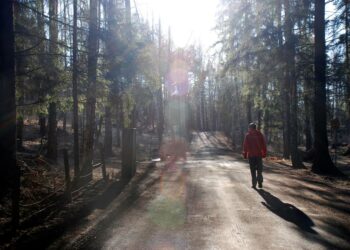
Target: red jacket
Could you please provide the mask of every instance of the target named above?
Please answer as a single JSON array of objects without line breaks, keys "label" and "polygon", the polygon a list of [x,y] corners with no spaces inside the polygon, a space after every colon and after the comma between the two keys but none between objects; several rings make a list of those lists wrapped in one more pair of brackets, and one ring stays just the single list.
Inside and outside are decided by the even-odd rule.
[{"label": "red jacket", "polygon": [[266,151],[267,151],[264,137],[261,132],[255,129],[249,129],[249,130],[245,137],[243,147],[243,154],[244,158],[251,157],[266,157]]}]

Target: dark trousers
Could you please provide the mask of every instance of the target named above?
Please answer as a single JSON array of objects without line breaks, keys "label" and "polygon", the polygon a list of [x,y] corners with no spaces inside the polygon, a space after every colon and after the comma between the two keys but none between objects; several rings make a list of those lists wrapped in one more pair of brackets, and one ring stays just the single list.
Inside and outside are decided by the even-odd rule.
[{"label": "dark trousers", "polygon": [[249,157],[249,161],[251,173],[252,179],[252,185],[255,186],[256,186],[257,182],[260,184],[262,184],[263,180],[262,172],[263,168],[262,159],[261,157]]}]

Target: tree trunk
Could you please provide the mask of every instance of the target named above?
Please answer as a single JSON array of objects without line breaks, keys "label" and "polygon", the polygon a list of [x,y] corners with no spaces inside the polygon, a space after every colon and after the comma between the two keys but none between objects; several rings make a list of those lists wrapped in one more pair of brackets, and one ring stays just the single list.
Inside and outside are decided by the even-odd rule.
[{"label": "tree trunk", "polygon": [[85,133],[84,154],[83,175],[89,175],[85,180],[91,180],[92,176],[92,171],[93,149],[94,143],[95,123],[96,115],[95,117],[96,93],[97,65],[98,45],[98,33],[97,10],[98,6],[97,4],[97,0],[90,0],[90,18],[89,25],[88,48],[88,87],[87,91],[86,114],[86,126]]},{"label": "tree trunk", "polygon": [[40,116],[39,114],[39,119],[40,135],[41,137],[45,137],[46,133],[46,118],[42,113]]},{"label": "tree trunk", "polygon": [[79,173],[79,131],[78,96],[78,91],[77,84],[78,86],[77,80],[78,76],[77,53],[78,53],[77,40],[77,0],[73,0],[73,50],[72,55],[73,53],[72,62],[73,71],[72,74],[72,84],[73,106],[73,131],[74,129],[73,136],[73,147],[74,167],[74,178],[77,180]]},{"label": "tree trunk", "polygon": [[[116,125],[117,129],[116,138],[116,143],[119,148],[120,144],[120,122],[119,109],[120,95],[119,76],[119,72],[120,72],[118,63],[115,62],[115,57],[119,56],[118,52],[115,48],[115,44],[118,43],[118,25],[116,21],[117,19],[117,10],[116,5],[118,4],[114,1],[107,1],[103,3],[104,13],[105,18],[107,18],[107,33],[108,33],[105,44],[105,53],[107,56],[109,66],[108,73],[108,78],[111,82],[109,88],[109,92],[107,103],[108,106],[105,109],[106,114],[105,115],[105,130],[105,149],[104,155],[109,156],[112,152],[112,118],[111,109],[110,105],[115,105],[116,115]],[[117,97],[113,101],[113,96]]]},{"label": "tree trunk", "polygon": [[[131,9],[130,0],[125,0],[126,20],[126,36],[127,42],[130,47],[133,42],[132,32],[131,13]],[[134,61],[130,48],[128,48],[129,51],[127,55],[127,62],[126,77],[127,83],[128,85],[133,87],[133,75],[134,77],[133,69],[134,65],[133,64],[133,59]],[[130,122],[128,126],[131,128],[135,128],[137,124],[136,117],[137,109],[137,105],[135,104],[131,112]]]},{"label": "tree trunk", "polygon": [[[83,110],[82,109],[82,113],[79,117],[79,132],[80,130],[79,137],[79,151],[81,152],[79,156],[80,162],[83,162],[84,154],[85,132],[85,119],[86,115],[85,106]],[[81,171],[81,166],[80,169]]]},{"label": "tree trunk", "polygon": [[200,106],[201,122],[201,131],[205,131],[205,107],[204,90],[204,78],[203,80],[201,75],[200,90]]},{"label": "tree trunk", "polygon": [[264,121],[264,136],[267,144],[269,144],[270,140],[270,135],[269,131],[270,125],[270,113],[268,109],[265,109],[264,114],[263,123]]},{"label": "tree trunk", "polygon": [[103,120],[104,120],[103,116],[101,115],[99,119],[99,123],[97,124],[96,125],[96,129],[95,127],[96,134],[94,144],[94,148],[100,144],[100,138],[102,131]]},{"label": "tree trunk", "polygon": [[[349,134],[350,132],[350,57],[349,52],[350,54],[349,47],[349,32],[350,26],[349,21],[350,23],[349,16],[349,1],[347,0],[345,2],[344,0],[345,8],[345,15],[344,19],[345,25],[345,65],[346,85],[346,96],[347,102],[346,100],[347,108],[347,128]],[[350,145],[350,140],[349,143]]]},{"label": "tree trunk", "polygon": [[[248,125],[252,122],[253,122],[252,119],[252,105],[253,107],[252,100],[250,93],[247,98],[247,102],[246,106],[247,110],[247,125]],[[247,126],[245,126],[247,127],[249,126]]]},{"label": "tree trunk", "polygon": [[111,111],[111,107],[107,106],[105,109],[105,133],[104,144],[105,156],[108,157],[112,155],[112,145],[113,141],[112,124]]},{"label": "tree trunk", "polygon": [[269,139],[269,130],[270,124],[269,126],[270,113],[267,96],[267,90],[268,86],[265,82],[262,87],[262,100],[263,106],[262,104],[261,110],[263,118],[262,119],[264,135],[266,143],[268,143]]},{"label": "tree trunk", "polygon": [[197,100],[196,107],[197,105],[196,109],[197,113],[196,111],[196,128],[197,130],[201,130],[201,122],[200,107],[201,107],[199,103],[198,102]]},{"label": "tree trunk", "polygon": [[[38,57],[39,63],[38,61],[38,65],[44,69],[43,79],[39,79],[37,80],[39,85],[38,98],[44,100],[45,96],[48,92],[44,90],[47,83],[44,79],[47,78],[48,73],[47,72],[46,68],[48,63],[48,59],[46,53],[47,51],[46,44],[42,39],[47,37],[45,29],[45,22],[44,18],[41,13],[45,13],[44,0],[36,0],[36,7],[37,11],[38,11],[36,16],[37,22],[37,33],[38,35],[37,42],[39,45],[37,48],[37,52],[39,53]],[[40,113],[39,112],[39,117],[40,135],[42,138],[46,136],[47,131],[46,124],[46,114]]]},{"label": "tree trunk", "polygon": [[[56,67],[57,63],[55,61],[55,57],[51,56],[58,53],[58,48],[57,44],[58,38],[58,26],[57,22],[52,19],[57,18],[58,2],[57,0],[49,0],[49,14],[50,18],[49,31],[50,35],[49,54],[51,55],[50,60],[50,70],[54,75],[49,76],[52,78],[52,89],[56,84],[56,76],[55,78],[57,68]],[[55,102],[51,102],[49,105],[48,136],[48,146],[47,157],[55,162],[57,159],[57,106]]]},{"label": "tree trunk", "polygon": [[158,121],[157,128],[159,144],[163,143],[162,142],[164,129],[164,119],[163,102],[163,93],[162,88],[160,88],[157,93],[157,97],[158,107],[157,112],[158,110]]},{"label": "tree trunk", "polygon": [[[309,151],[312,147],[312,141],[311,126],[311,122],[309,117],[306,117],[305,118],[305,145],[306,151]],[[309,108],[309,104],[307,108],[305,105],[305,116],[308,116],[306,115],[310,114]]]},{"label": "tree trunk", "polygon": [[[303,133],[304,131],[305,142],[304,140],[306,151],[309,151],[312,147],[312,113],[313,91],[313,65],[309,63],[304,69],[303,79],[304,89],[303,93],[304,109],[304,128]],[[309,38],[311,30],[309,26],[310,20],[310,15],[308,15],[311,7],[311,3],[310,0],[305,0],[303,5],[301,11],[303,17],[298,20],[299,38],[305,41]],[[304,49],[300,53],[310,54],[309,49]]]},{"label": "tree trunk", "polygon": [[159,34],[158,41],[158,64],[159,84],[159,88],[157,92],[158,112],[159,112],[158,116],[158,120],[157,129],[158,135],[159,145],[161,145],[163,139],[164,125],[164,119],[163,90],[163,85],[162,78],[163,74],[162,70],[161,59],[162,54],[161,51],[162,47],[161,30],[161,23],[159,20],[159,25],[158,36]]},{"label": "tree trunk", "polygon": [[56,163],[57,159],[57,112],[56,103],[52,102],[49,104],[49,108],[48,129],[48,138],[47,153],[47,157]]},{"label": "tree trunk", "polygon": [[116,97],[117,95],[116,106],[116,131],[117,129],[116,137],[116,141],[117,147],[120,147],[121,145],[121,134],[122,126],[123,122],[121,112],[121,104],[122,102],[120,92],[121,94],[120,88],[121,90],[120,84],[118,81],[116,85],[117,90]]},{"label": "tree trunk", "polygon": [[23,149],[23,132],[24,122],[23,117],[19,116],[17,119],[17,131],[16,129],[17,133],[17,150],[22,151]]},{"label": "tree trunk", "polygon": [[[283,72],[287,72],[286,71],[287,64],[283,64],[279,72],[278,78],[281,83],[280,87],[281,97],[281,105],[282,107],[281,112],[282,112],[281,116],[282,120],[283,146],[283,158],[289,159],[290,155],[290,147],[289,149],[290,141],[290,113],[289,106],[290,108],[289,93],[289,85],[286,80],[286,76],[283,75]],[[282,0],[277,0],[277,6],[276,11],[277,9],[278,31],[278,38],[279,56],[285,59],[286,55],[283,43],[282,17]]]},{"label": "tree trunk", "polygon": [[0,174],[0,199],[1,201],[11,187],[12,191],[12,221],[14,229],[17,227],[19,220],[19,211],[20,173],[19,168],[16,163],[16,110],[15,87],[15,71],[14,40],[13,11],[13,1],[0,1],[0,83],[0,122],[1,126],[0,135],[0,157],[1,161]]},{"label": "tree trunk", "polygon": [[282,105],[283,129],[283,158],[288,159],[290,158],[290,108],[289,94],[288,87],[288,83],[284,82],[284,86],[282,89],[282,99],[283,105]]},{"label": "tree trunk", "polygon": [[304,130],[305,134],[305,146],[307,151],[309,151],[312,147],[312,142],[311,123],[311,119],[312,111],[311,113],[312,105],[312,104],[310,100],[311,87],[311,83],[310,80],[306,80],[305,87],[304,99],[305,111],[305,116],[304,118],[305,126]]},{"label": "tree trunk", "polygon": [[67,113],[65,112],[62,114],[63,118],[62,116],[63,122],[63,131],[65,135],[67,131],[66,132],[67,118]]},{"label": "tree trunk", "polygon": [[285,106],[286,109],[285,112],[290,112],[290,122],[288,122],[289,126],[290,137],[289,137],[292,166],[296,168],[303,167],[302,161],[298,152],[298,129],[297,116],[298,110],[297,105],[298,101],[297,92],[297,82],[295,70],[295,37],[293,33],[293,23],[291,17],[291,10],[289,0],[285,0],[285,4],[286,22],[285,27],[286,45],[285,54],[286,64],[285,77],[286,89],[289,85],[290,106]]},{"label": "tree trunk", "polygon": [[315,133],[313,146],[315,151],[312,168],[314,172],[322,174],[339,174],[339,170],[334,165],[330,157],[328,147],[326,105],[326,54],[325,31],[325,0],[320,0],[315,2],[315,62],[314,60],[315,68],[315,88],[314,111],[314,129]]}]

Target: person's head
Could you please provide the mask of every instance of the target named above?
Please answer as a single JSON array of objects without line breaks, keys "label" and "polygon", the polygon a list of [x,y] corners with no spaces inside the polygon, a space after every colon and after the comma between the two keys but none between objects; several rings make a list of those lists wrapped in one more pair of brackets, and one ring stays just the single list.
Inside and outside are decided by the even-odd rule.
[{"label": "person's head", "polygon": [[254,123],[250,123],[248,127],[250,129],[256,129],[256,124]]}]

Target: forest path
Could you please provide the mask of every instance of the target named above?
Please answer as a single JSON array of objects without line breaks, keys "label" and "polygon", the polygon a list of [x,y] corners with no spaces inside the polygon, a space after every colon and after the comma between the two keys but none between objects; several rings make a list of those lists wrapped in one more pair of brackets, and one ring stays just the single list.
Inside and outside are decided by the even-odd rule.
[{"label": "forest path", "polygon": [[346,249],[350,249],[350,224],[349,220],[350,210],[350,195],[348,186],[337,187],[316,176],[304,176],[300,171],[281,166],[265,165],[264,174],[264,189],[258,190],[251,189],[249,165],[225,146],[219,135],[207,133],[197,133],[191,145],[191,154],[186,163],[179,163],[165,170],[155,169],[160,177],[150,187],[143,189],[129,207],[114,217],[109,218],[109,225],[98,230],[86,240],[74,246],[83,249]]}]

